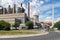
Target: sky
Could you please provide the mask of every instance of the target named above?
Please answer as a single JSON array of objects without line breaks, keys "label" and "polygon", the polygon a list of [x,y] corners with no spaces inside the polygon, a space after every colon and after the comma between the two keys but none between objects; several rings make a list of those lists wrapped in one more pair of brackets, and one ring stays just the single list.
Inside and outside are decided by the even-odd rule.
[{"label": "sky", "polygon": [[0,0],[0,6],[6,7],[7,9],[8,5],[11,5],[12,8],[14,3],[15,4],[17,5],[15,6],[20,6],[21,3],[23,3],[23,7],[24,7],[26,14],[27,12],[27,8],[28,10],[27,3],[30,2],[30,17],[34,17],[33,16],[37,11],[39,14],[39,20],[40,22],[47,21],[51,21],[52,19],[52,6],[54,3],[54,22],[56,22],[60,20],[60,0]]}]

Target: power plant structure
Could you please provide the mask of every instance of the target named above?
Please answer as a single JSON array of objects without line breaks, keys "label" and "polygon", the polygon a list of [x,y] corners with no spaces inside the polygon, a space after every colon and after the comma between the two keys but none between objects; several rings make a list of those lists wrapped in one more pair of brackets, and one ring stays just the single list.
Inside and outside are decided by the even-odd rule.
[{"label": "power plant structure", "polygon": [[[9,4],[8,8],[3,8],[5,7],[0,6],[0,20],[4,20],[4,21],[8,22],[13,25],[14,23],[25,24],[25,22],[29,20],[28,16],[30,15],[27,16],[26,12],[25,14],[25,9],[23,7],[21,2],[21,7],[18,7],[18,9],[14,3],[14,5],[12,9],[10,5]],[[29,6],[29,2],[28,4],[28,15],[29,13],[30,9]],[[16,9],[17,9],[17,10],[16,11]]]},{"label": "power plant structure", "polygon": [[39,13],[40,12],[36,11],[33,16],[34,16],[34,20],[32,21],[34,21],[34,25],[39,22]]}]

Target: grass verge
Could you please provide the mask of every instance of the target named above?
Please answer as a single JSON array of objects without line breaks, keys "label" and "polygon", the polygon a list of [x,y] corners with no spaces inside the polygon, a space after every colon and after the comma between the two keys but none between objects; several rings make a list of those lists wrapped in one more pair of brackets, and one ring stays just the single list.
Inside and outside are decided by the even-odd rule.
[{"label": "grass verge", "polygon": [[28,34],[36,34],[40,32],[28,30],[19,30],[21,31],[17,30],[12,30],[10,31],[0,31],[0,35],[17,35]]}]

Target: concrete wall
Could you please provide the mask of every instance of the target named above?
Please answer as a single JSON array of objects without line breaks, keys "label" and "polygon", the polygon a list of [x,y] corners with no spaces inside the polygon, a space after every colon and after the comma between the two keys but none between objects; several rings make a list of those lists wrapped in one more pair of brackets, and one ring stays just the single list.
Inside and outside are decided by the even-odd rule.
[{"label": "concrete wall", "polygon": [[15,19],[21,19],[23,24],[25,20],[25,13],[18,13],[16,14],[0,14],[0,20],[3,20],[8,22],[12,24],[15,23]]}]

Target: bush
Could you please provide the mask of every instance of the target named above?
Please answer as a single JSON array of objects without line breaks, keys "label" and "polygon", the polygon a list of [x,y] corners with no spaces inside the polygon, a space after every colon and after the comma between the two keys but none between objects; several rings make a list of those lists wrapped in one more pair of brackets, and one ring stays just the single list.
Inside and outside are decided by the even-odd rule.
[{"label": "bush", "polygon": [[35,24],[39,27],[37,28],[42,28],[42,25],[40,24]]},{"label": "bush", "polygon": [[0,23],[0,30],[10,30],[10,24],[8,22],[1,20]]},{"label": "bush", "polygon": [[27,21],[26,24],[27,27],[28,25],[28,29],[33,29],[33,22],[31,21]]},{"label": "bush", "polygon": [[14,23],[13,28],[14,26],[16,30],[18,26],[19,28],[19,24],[18,23]]},{"label": "bush", "polygon": [[60,29],[60,21],[59,21],[55,23],[54,26],[56,28]]}]

